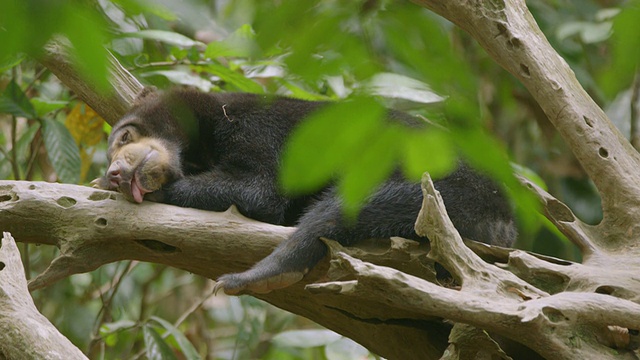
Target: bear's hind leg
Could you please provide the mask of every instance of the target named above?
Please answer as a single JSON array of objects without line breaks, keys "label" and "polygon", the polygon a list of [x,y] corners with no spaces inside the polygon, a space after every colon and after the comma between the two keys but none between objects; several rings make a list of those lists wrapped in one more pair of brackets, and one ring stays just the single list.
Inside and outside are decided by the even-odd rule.
[{"label": "bear's hind leg", "polygon": [[326,245],[319,238],[324,237],[331,239],[343,239],[347,236],[346,229],[342,226],[340,204],[334,194],[327,194],[321,199],[314,203],[300,220],[297,230],[289,238],[284,241],[268,256],[256,264],[250,269],[240,273],[226,274],[220,277],[216,286],[216,290],[223,289],[228,294],[237,294],[242,291],[248,291],[256,293],[267,293],[273,290],[289,286],[297,282],[324,257],[327,251]]}]

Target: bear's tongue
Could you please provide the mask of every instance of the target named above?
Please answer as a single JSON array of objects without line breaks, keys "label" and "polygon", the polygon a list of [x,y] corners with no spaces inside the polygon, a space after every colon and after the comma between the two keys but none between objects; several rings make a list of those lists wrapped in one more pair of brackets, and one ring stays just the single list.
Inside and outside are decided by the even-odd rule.
[{"label": "bear's tongue", "polygon": [[149,191],[145,190],[141,187],[137,176],[134,175],[131,182],[131,194],[135,201],[135,202],[140,203],[143,201],[144,194]]}]

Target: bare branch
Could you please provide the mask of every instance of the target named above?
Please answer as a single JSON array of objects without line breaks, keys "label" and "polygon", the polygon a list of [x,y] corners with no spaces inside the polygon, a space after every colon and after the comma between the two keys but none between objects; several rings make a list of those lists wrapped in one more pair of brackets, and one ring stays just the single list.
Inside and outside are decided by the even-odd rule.
[{"label": "bare branch", "polygon": [[461,283],[464,289],[472,288],[478,291],[482,290],[494,293],[513,293],[514,287],[524,298],[535,298],[549,296],[544,292],[539,290],[508,272],[485,262],[465,246],[461,238],[447,214],[445,206],[440,194],[435,188],[429,175],[425,174],[422,181],[423,203],[416,224],[416,231],[419,235],[429,237],[432,249],[429,255],[453,274]]},{"label": "bare branch", "polygon": [[0,358],[13,359],[49,359],[53,360],[64,359],[87,359],[82,352],[58,331],[37,309],[27,289],[27,283],[19,252],[13,237],[8,232],[4,232],[0,247]]},{"label": "bare branch", "polygon": [[[520,80],[533,96],[572,150],[602,195],[605,221],[619,222],[622,217],[637,219],[640,203],[640,192],[638,188],[640,181],[640,156],[580,85],[570,67],[552,48],[529,11],[524,0],[470,1],[424,0],[411,0],[416,3],[430,9],[456,24],[474,37],[495,61]],[[607,218],[610,212],[615,219]]]},{"label": "bare branch", "polygon": [[[619,359],[618,355],[612,353],[608,343],[603,343],[603,339],[608,338],[611,330],[603,325],[603,320],[608,325],[634,329],[640,325],[640,305],[630,301],[618,299],[607,295],[590,293],[564,293],[533,299],[523,298],[519,292],[497,293],[492,296],[476,291],[446,289],[390,268],[373,265],[340,253],[338,257],[342,269],[350,271],[355,280],[309,285],[315,292],[357,297],[364,293],[382,304],[392,304],[394,308],[406,311],[417,319],[440,317],[475,326],[520,341],[546,358],[563,359],[590,358],[595,354],[602,359]],[[573,338],[576,327],[583,329],[581,347],[575,347],[563,339]]]},{"label": "bare branch", "polygon": [[103,94],[99,92],[78,73],[74,64],[71,60],[63,39],[49,43],[45,48],[44,56],[40,59],[41,63],[54,73],[67,87],[74,91],[77,95],[110,124],[113,125],[129,108],[136,96],[143,88],[140,82],[125,69],[120,64],[112,54],[108,53],[110,68],[110,81],[113,86],[113,91],[109,94]]},{"label": "bare branch", "polygon": [[[213,279],[225,273],[245,270],[270,253],[277,244],[292,233],[292,228],[261,223],[242,216],[233,209],[219,213],[146,202],[136,204],[126,201],[120,194],[81,186],[49,183],[0,181],[0,229],[11,230],[18,241],[57,245],[60,249],[60,256],[54,260],[46,271],[29,283],[32,289],[50,285],[57,280],[75,273],[90,271],[110,262],[127,259],[165,264]],[[324,326],[351,338],[377,353],[388,358],[438,358],[445,349],[449,326],[436,319],[412,320],[406,311],[394,309],[369,298],[367,293],[353,299],[317,294],[305,290],[305,285],[323,278],[329,265],[324,261],[298,284],[269,294],[255,296],[279,307],[306,317]],[[397,266],[415,272],[424,267],[417,257],[424,257],[425,249],[410,242],[397,241],[391,250],[388,243],[373,250],[373,244],[368,245],[372,252],[371,258],[378,258],[390,264],[395,256]],[[408,342],[422,345],[414,349],[404,345]],[[363,253],[364,249],[354,249],[355,253]]]},{"label": "bare branch", "polygon": [[[551,264],[518,251],[514,252],[509,265],[518,263],[520,272],[528,275],[533,284],[527,283],[507,271],[497,270],[491,265],[483,263],[477,256],[463,246],[462,241],[447,216],[441,199],[429,177],[423,177],[423,208],[416,224],[417,232],[431,239],[433,258],[440,262],[462,280],[462,290],[447,289],[392,269],[362,262],[343,253],[338,253],[334,264],[341,269],[340,276],[351,280],[309,285],[316,292],[355,296],[364,293],[372,293],[374,298],[383,303],[393,303],[395,308],[415,313],[415,317],[441,317],[457,322],[469,324],[520,341],[546,358],[582,358],[597,355],[603,358],[612,358],[608,353],[611,346],[612,329],[634,329],[640,325],[640,304],[608,295],[618,292],[615,296],[637,300],[639,284],[628,272],[616,274],[606,279],[621,278],[616,283],[619,287],[601,286],[591,292],[584,292],[589,274],[595,268],[576,265],[567,271],[567,266]],[[571,286],[575,292],[558,292],[553,296],[535,288],[534,283],[548,283],[549,273],[560,277],[563,288],[554,291],[567,291]],[[583,329],[587,344],[578,350],[562,339],[573,338],[576,327]],[[518,258],[527,258],[531,266],[527,267],[524,261],[516,262]],[[544,273],[548,276],[542,280],[536,278]],[[627,314],[638,314],[630,318]]]},{"label": "bare branch", "polygon": [[573,213],[568,206],[561,202],[534,183],[519,175],[518,180],[535,194],[543,206],[545,217],[551,221],[565,236],[581,250],[583,256],[588,257],[595,255],[601,255],[602,251],[594,242],[592,238],[599,235],[592,227],[579,220]]}]

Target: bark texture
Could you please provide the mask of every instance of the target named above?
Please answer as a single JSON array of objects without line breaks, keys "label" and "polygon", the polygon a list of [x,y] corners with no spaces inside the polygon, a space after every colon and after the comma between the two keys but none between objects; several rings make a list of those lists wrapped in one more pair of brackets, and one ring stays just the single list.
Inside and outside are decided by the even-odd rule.
[{"label": "bark texture", "polygon": [[[91,271],[104,264],[119,260],[130,259],[166,264],[213,279],[224,273],[246,269],[270,253],[294,229],[262,223],[244,217],[232,208],[223,214],[147,202],[138,205],[126,201],[120,194],[81,186],[49,183],[0,181],[0,228],[11,232],[19,241],[54,245],[60,248],[60,254],[45,272],[31,281],[29,287],[34,290],[76,273]],[[279,307],[304,316],[358,341],[377,353],[391,359],[424,358],[438,358],[444,350],[449,326],[434,317],[419,316],[378,301],[364,293],[353,299],[305,290],[305,284],[319,280],[327,270],[328,261],[319,266],[300,283],[284,290],[257,296]],[[374,242],[346,253],[383,264],[393,264],[409,273],[430,273],[424,270],[433,267],[425,255],[428,249],[410,240],[395,239],[382,244]],[[334,276],[342,277],[343,271],[334,271]],[[406,344],[421,344],[417,349]]]},{"label": "bark texture", "polygon": [[0,245],[0,359],[45,359],[49,360],[67,359],[72,360],[88,358],[66,338],[42,315],[38,311],[27,289],[27,283],[20,255],[14,239],[9,233],[4,232]]},{"label": "bark texture", "polygon": [[[640,255],[640,247],[636,246],[640,236],[640,225],[637,220],[640,214],[640,156],[581,86],[569,66],[553,49],[528,10],[524,0],[456,1],[412,0],[417,4],[428,8],[451,21],[474,37],[495,61],[522,82],[536,100],[552,123],[572,150],[584,169],[598,189],[602,199],[604,220],[597,226],[582,225],[574,215],[563,210],[564,205],[550,211],[559,223],[569,223],[569,227],[582,229],[580,234],[569,231],[564,233],[580,246],[583,252],[585,264],[608,263],[611,267],[617,262],[621,269],[632,263],[637,266],[636,260]],[[613,262],[611,256],[626,255]],[[625,237],[628,241],[619,241]]]},{"label": "bark texture", "polygon": [[112,54],[108,53],[110,68],[110,83],[113,87],[109,93],[102,93],[81,77],[69,55],[65,41],[61,39],[50,43],[45,47],[43,56],[39,61],[60,79],[59,80],[75,93],[105,120],[112,125],[127,111],[138,93],[143,89],[142,84],[124,68]]}]

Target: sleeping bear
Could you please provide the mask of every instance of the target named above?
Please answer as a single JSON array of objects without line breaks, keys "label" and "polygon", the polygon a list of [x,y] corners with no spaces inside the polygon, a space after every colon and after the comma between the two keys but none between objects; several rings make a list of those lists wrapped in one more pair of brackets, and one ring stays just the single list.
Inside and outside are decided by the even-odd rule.
[{"label": "sleeping bear", "polygon": [[[420,184],[404,179],[400,171],[395,172],[371,194],[355,219],[344,219],[341,207],[341,200],[331,182],[315,193],[298,196],[287,196],[278,185],[278,170],[282,148],[292,130],[310,114],[325,103],[299,100],[285,97],[238,93],[213,94],[184,89],[175,89],[160,93],[152,89],[145,89],[138,97],[133,106],[114,126],[108,140],[108,168],[104,176],[93,181],[94,187],[120,191],[128,200],[139,203],[145,199],[179,206],[215,211],[224,211],[233,205],[247,217],[273,224],[297,227],[296,231],[267,257],[244,272],[220,276],[217,286],[230,295],[245,291],[264,293],[293,284],[298,281],[325,256],[327,249],[320,237],[331,239],[347,246],[357,244],[359,240],[397,236],[422,241],[426,241],[415,233],[414,225],[423,200]],[[451,220],[462,237],[503,246],[512,246],[517,233],[510,205],[498,186],[489,179],[461,163],[451,174],[434,182],[441,194]],[[404,113],[389,109],[387,119],[416,127],[417,118]]]}]

